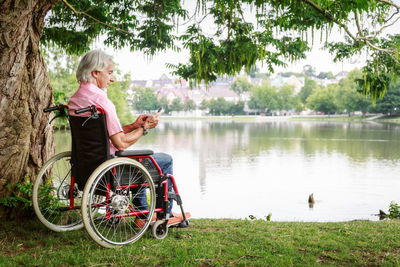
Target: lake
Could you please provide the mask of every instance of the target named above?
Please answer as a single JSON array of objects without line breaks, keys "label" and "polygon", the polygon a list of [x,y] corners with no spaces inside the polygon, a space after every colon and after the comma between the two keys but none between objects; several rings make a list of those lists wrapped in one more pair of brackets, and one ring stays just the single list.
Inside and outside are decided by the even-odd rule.
[{"label": "lake", "polygon": [[[283,120],[258,120],[250,121],[199,119],[195,120],[169,119],[162,117],[159,126],[130,148],[134,149],[152,149],[156,152],[166,152],[174,157],[174,174],[183,200],[185,211],[190,211],[193,218],[245,218],[251,215],[263,219],[270,213],[272,221],[344,221],[358,219],[378,220],[377,214],[380,209],[387,211],[391,200],[400,204],[400,125],[386,123],[366,122],[362,123]],[[55,140],[57,152],[70,150],[70,138],[68,132],[57,132]],[[308,203],[308,197],[313,192],[315,203],[311,209]]]}]

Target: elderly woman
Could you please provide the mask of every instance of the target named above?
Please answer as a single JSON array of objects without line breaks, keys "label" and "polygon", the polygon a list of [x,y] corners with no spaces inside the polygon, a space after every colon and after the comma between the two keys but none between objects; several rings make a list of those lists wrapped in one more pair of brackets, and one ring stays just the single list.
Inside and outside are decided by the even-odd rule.
[{"label": "elderly woman", "polygon": [[[80,84],[79,88],[70,99],[68,105],[70,114],[73,115],[74,110],[84,108],[90,105],[95,105],[102,108],[105,112],[107,119],[107,128],[109,136],[110,148],[110,153],[113,154],[118,150],[124,150],[139,140],[142,136],[146,135],[148,130],[157,126],[159,119],[159,113],[152,115],[141,115],[131,124],[122,127],[117,116],[114,104],[108,99],[106,91],[109,84],[114,81],[113,73],[114,67],[112,57],[100,50],[92,50],[84,55],[79,64],[76,74],[77,80]],[[160,167],[163,173],[173,174],[173,161],[170,155],[163,153],[156,153],[152,156]],[[183,220],[182,214],[172,214],[172,201],[171,201],[169,210],[171,217],[168,223],[174,224]],[[148,207],[145,195],[140,204],[145,207]]]}]

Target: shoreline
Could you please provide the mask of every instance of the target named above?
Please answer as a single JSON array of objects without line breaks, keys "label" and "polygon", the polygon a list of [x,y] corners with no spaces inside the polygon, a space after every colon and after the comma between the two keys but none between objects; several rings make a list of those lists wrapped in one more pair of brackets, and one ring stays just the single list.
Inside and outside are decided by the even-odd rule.
[{"label": "shoreline", "polygon": [[201,120],[224,121],[253,121],[257,122],[272,121],[331,121],[356,122],[374,122],[393,123],[400,124],[400,116],[391,116],[371,114],[364,117],[360,115],[351,116],[345,115],[300,115],[278,116],[270,116],[248,115],[226,116],[173,116],[161,115],[162,120]]}]

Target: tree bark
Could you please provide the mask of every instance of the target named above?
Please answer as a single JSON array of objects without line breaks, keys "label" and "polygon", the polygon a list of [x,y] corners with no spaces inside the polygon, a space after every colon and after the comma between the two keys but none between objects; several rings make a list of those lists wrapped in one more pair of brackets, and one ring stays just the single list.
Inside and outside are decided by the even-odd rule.
[{"label": "tree bark", "polygon": [[[44,18],[46,14],[57,1],[33,0],[6,0],[0,2],[0,143],[0,198],[9,197],[17,184],[23,182],[25,176],[29,176],[32,182],[45,161],[54,153],[53,138],[53,129],[48,123],[50,115],[42,113],[44,108],[52,104],[52,92],[44,60],[39,50],[39,42],[44,24]],[[10,218],[22,215],[24,210],[18,209],[10,209],[0,205],[0,218]],[[11,191],[7,188],[10,184]]]}]

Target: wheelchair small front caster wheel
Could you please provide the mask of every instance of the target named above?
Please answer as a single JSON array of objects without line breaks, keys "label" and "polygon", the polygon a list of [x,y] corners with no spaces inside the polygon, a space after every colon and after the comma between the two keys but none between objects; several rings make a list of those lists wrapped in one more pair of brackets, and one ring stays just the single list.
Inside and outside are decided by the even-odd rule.
[{"label": "wheelchair small front caster wheel", "polygon": [[152,232],[153,236],[157,239],[163,239],[167,236],[168,230],[168,228],[165,222],[166,221],[158,220],[152,226]]}]

